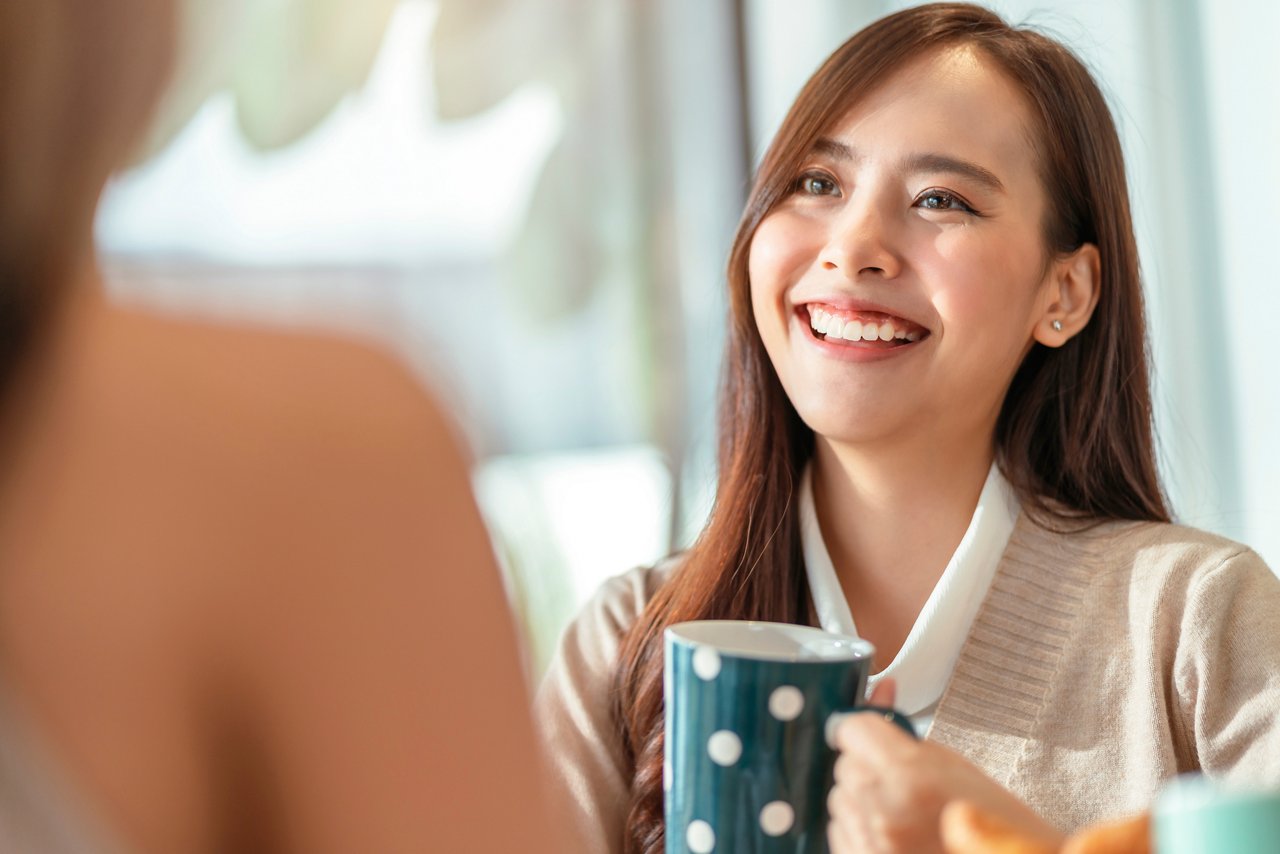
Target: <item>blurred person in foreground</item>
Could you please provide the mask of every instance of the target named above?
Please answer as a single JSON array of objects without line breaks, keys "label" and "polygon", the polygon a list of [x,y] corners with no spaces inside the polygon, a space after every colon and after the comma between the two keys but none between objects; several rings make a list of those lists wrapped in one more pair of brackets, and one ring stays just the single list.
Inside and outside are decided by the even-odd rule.
[{"label": "blurred person in foreground", "polygon": [[162,89],[173,48],[174,9],[168,0],[5,0],[0,6],[0,640],[0,850],[29,852],[394,851],[550,851],[525,686],[504,594],[449,428],[407,372],[390,359],[353,343],[165,319],[110,306],[103,294],[91,244],[94,206],[108,176],[127,156]]}]

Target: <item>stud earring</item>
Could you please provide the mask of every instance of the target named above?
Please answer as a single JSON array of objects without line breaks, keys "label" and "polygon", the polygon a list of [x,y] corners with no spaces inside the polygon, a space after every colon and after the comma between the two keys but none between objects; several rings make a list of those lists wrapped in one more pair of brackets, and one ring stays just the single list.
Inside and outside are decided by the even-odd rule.
[{"label": "stud earring", "polygon": [[1062,320],[1058,319],[1054,319],[1051,323],[1052,329],[1056,332],[1061,332],[1063,328]]}]

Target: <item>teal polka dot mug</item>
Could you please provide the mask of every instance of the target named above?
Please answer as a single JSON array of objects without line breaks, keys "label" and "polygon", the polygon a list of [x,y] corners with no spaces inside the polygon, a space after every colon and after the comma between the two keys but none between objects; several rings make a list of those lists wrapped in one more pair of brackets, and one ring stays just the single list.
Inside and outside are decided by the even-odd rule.
[{"label": "teal polka dot mug", "polygon": [[[836,721],[862,704],[874,654],[872,645],[861,639],[798,625],[739,621],[698,621],[672,625],[665,632],[665,756],[664,769],[666,854],[826,854],[827,796],[832,785],[836,753],[829,741]],[[890,710],[879,710],[912,734],[909,721]]]}]

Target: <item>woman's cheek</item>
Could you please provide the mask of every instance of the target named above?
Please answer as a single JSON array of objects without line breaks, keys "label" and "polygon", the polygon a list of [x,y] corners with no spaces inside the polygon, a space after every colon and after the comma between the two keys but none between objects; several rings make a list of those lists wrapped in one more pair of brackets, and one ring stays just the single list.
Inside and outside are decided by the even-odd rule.
[{"label": "woman's cheek", "polygon": [[803,228],[784,212],[777,212],[765,218],[757,228],[752,241],[748,266],[753,288],[763,288],[774,290],[784,287],[797,269],[802,269],[803,261],[809,236]]},{"label": "woman's cheek", "polygon": [[923,269],[921,277],[930,291],[929,300],[945,325],[968,327],[975,323],[982,327],[996,316],[1007,314],[1014,296],[1009,287],[1010,274],[1008,270],[1009,258],[958,255],[931,269]]},{"label": "woman's cheek", "polygon": [[762,222],[754,236],[748,260],[748,269],[751,303],[757,327],[764,338],[767,350],[784,325],[783,317],[789,311],[784,298],[789,286],[788,266],[794,246],[787,238],[786,231],[775,214]]}]

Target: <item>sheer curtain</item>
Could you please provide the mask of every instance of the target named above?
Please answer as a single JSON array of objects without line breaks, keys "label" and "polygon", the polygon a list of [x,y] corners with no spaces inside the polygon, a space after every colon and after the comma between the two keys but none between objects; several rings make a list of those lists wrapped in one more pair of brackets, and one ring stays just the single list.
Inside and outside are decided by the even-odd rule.
[{"label": "sheer curtain", "polygon": [[1271,320],[1280,316],[1280,289],[1277,285],[1276,236],[1280,234],[1280,208],[1266,201],[1270,188],[1280,186],[1280,67],[1272,59],[1276,37],[1280,37],[1280,5],[1261,1],[1227,4],[1203,2],[1190,26],[1198,26],[1205,52],[1206,113],[1198,118],[1207,131],[1213,166],[1211,188],[1219,257],[1203,282],[1191,284],[1222,300],[1223,336],[1219,341],[1203,340],[1204,347],[1223,351],[1232,394],[1228,404],[1235,438],[1210,436],[1208,441],[1232,442],[1238,467],[1237,493],[1224,501],[1229,533],[1240,531],[1243,540],[1259,550],[1272,568],[1280,571],[1280,410],[1280,338],[1269,330]]}]

